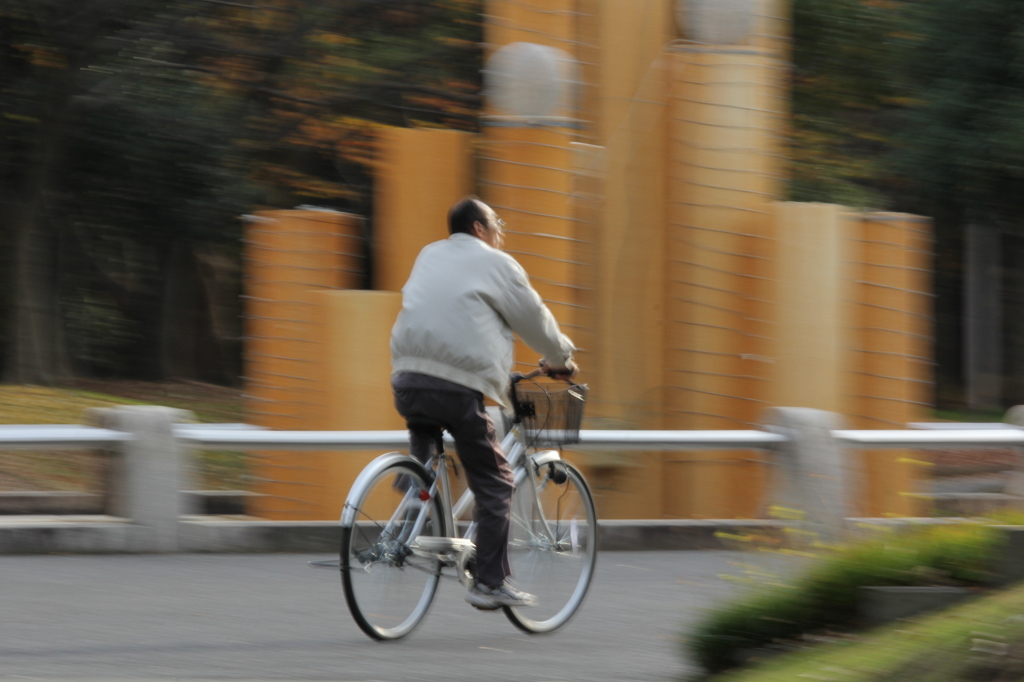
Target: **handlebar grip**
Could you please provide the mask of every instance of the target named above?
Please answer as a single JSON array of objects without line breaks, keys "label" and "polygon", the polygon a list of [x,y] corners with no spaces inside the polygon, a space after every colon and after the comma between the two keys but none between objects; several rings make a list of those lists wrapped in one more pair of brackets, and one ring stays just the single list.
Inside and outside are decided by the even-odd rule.
[{"label": "handlebar grip", "polygon": [[519,381],[531,379],[536,377],[543,373],[542,369],[538,368],[527,373],[513,372],[510,375],[510,380],[513,385],[519,382]]}]

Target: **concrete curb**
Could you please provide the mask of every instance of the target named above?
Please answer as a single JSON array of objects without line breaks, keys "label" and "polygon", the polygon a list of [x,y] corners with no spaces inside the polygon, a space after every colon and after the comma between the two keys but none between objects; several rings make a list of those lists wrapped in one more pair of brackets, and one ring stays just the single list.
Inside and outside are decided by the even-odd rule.
[{"label": "concrete curb", "polygon": [[720,536],[755,532],[766,535],[777,536],[782,533],[783,522],[769,520],[738,520],[727,519],[719,520],[599,520],[599,549],[603,551],[638,551],[730,549]]},{"label": "concrete curb", "polygon": [[[116,517],[106,516],[27,516],[0,518],[0,554],[95,553],[151,552],[155,549],[146,527]],[[179,548],[184,552],[337,552],[340,542],[340,528],[337,521],[267,521],[241,516],[229,517],[183,516],[179,524]],[[605,551],[700,550],[726,548],[718,533],[731,534],[754,531],[769,534],[781,533],[782,523],[766,520],[600,520],[600,550]]]},{"label": "concrete curb", "polygon": [[887,623],[946,608],[977,594],[974,590],[959,587],[943,586],[867,586],[858,589],[858,613],[866,627],[876,627]]},{"label": "concrete curb", "polygon": [[[149,528],[122,518],[107,516],[26,516],[0,517],[0,554],[97,553],[128,553],[160,551]],[[244,516],[181,516],[178,526],[178,546],[181,552],[204,553],[247,552],[337,552],[340,542],[340,529],[338,521],[270,521]],[[735,549],[742,546],[728,536],[753,535],[774,539],[782,535],[786,522],[750,519],[711,519],[703,520],[600,520],[600,551],[638,551]],[[941,518],[873,519],[846,519],[851,532],[866,532],[872,528],[892,528],[912,525],[965,523],[970,519]],[[1014,553],[1013,565],[1001,568],[1007,580],[1024,578],[1024,529],[1020,528],[1007,533],[1007,551]]]}]

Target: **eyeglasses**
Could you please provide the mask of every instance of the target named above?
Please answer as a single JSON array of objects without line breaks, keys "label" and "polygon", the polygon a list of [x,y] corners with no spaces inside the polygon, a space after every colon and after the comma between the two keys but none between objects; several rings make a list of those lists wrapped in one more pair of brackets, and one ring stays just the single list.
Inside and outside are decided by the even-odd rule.
[{"label": "eyeglasses", "polygon": [[505,221],[499,218],[495,218],[495,223],[498,229],[503,230],[506,224]]}]

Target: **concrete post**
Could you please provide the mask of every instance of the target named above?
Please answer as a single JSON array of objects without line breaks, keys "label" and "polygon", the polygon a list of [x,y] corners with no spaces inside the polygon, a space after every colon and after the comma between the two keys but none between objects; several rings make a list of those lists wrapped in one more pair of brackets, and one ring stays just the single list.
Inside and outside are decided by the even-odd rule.
[{"label": "concrete post", "polygon": [[128,541],[127,551],[175,552],[179,550],[179,516],[186,512],[182,491],[187,485],[188,472],[186,458],[174,434],[174,424],[193,420],[190,411],[154,406],[126,406],[90,410],[87,415],[88,422],[111,429],[130,433],[135,437],[115,454],[110,469],[107,513],[130,519],[138,529]]},{"label": "concrete post", "polygon": [[[1017,455],[1017,468],[1009,474],[1004,493],[1019,497],[1024,499],[1024,448],[1013,448]],[[1024,405],[1017,405],[1008,409],[1003,418],[1003,423],[1017,427],[1024,428]]]},{"label": "concrete post", "polygon": [[831,543],[840,541],[845,534],[847,517],[855,516],[851,501],[855,499],[858,473],[845,458],[843,450],[833,436],[831,431],[844,428],[841,415],[817,409],[784,407],[767,409],[761,420],[767,430],[788,435],[791,440],[772,452],[774,462],[766,495],[768,504],[797,512],[802,520],[801,528],[814,533],[813,540]]}]

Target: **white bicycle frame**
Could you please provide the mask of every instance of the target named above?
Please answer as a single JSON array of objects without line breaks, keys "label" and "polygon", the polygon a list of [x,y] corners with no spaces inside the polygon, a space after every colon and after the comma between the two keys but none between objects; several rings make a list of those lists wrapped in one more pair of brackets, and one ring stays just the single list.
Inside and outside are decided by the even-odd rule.
[{"label": "white bicycle frame", "polygon": [[[418,491],[411,487],[405,493],[395,512],[381,533],[381,537],[391,537],[395,542],[408,543],[420,536],[427,519],[426,509],[427,501],[421,499]],[[528,454],[523,431],[519,424],[512,427],[502,442],[502,448],[514,473],[517,488],[531,473],[531,469],[562,460],[557,450],[545,450]],[[446,452],[438,461],[436,475],[429,490],[430,500],[440,493],[446,537],[458,538],[458,521],[472,506],[475,498],[471,490],[467,489],[453,506],[447,464],[448,456]],[[371,482],[387,468],[400,461],[416,460],[409,455],[393,452],[378,456],[359,474],[350,491],[341,516],[341,527],[350,528],[355,525],[358,511],[354,503],[362,498]],[[537,518],[542,520],[542,531],[553,547],[557,544],[555,535],[542,513],[536,491],[532,486],[527,486],[531,493],[531,503]],[[417,520],[411,527],[403,523],[403,531],[396,536],[393,531],[399,520],[407,519],[410,511],[417,514]],[[470,523],[461,539],[470,541],[475,533],[476,521]],[[466,581],[465,572],[460,570],[460,580]],[[462,556],[458,563],[464,563],[466,557]]]}]

